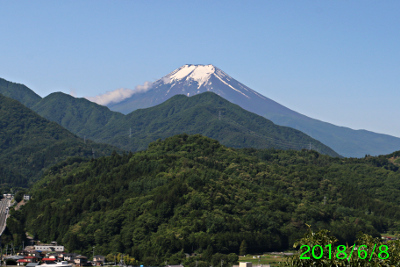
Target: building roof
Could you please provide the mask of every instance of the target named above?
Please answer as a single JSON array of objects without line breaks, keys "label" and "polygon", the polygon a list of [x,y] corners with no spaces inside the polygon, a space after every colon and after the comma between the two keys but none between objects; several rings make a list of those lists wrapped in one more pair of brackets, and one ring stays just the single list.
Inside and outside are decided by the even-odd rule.
[{"label": "building roof", "polygon": [[78,259],[87,259],[87,257],[85,256],[80,255],[74,258]]},{"label": "building roof", "polygon": [[70,257],[74,257],[73,258],[79,255],[80,254],[74,253],[66,253],[62,256],[65,258],[68,257],[66,258]]},{"label": "building roof", "polygon": [[4,259],[14,259],[15,260],[22,259],[25,257],[23,256],[11,255],[13,256],[5,256]]}]

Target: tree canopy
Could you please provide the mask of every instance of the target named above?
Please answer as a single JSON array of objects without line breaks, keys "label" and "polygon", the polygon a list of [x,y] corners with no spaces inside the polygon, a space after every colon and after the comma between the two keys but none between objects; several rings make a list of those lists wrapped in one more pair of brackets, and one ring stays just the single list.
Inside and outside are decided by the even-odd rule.
[{"label": "tree canopy", "polygon": [[183,134],[151,143],[146,151],[120,155],[114,152],[111,156],[90,160],[72,160],[49,169],[44,176],[31,190],[32,200],[13,215],[25,218],[21,226],[44,242],[56,240],[70,251],[90,253],[92,247],[104,255],[117,252],[127,254],[144,264],[160,264],[166,261],[178,262],[184,253],[197,253],[205,255],[212,261],[212,257],[227,257],[231,253],[237,254],[247,245],[247,253],[258,253],[288,249],[308,230],[306,223],[312,225],[312,230],[327,229],[338,239],[337,244],[354,244],[359,230],[375,238],[388,231],[397,231],[400,217],[400,173],[397,166],[386,157],[368,157],[364,159],[346,159],[334,158],[311,151],[236,149],[228,148],[207,137]]}]

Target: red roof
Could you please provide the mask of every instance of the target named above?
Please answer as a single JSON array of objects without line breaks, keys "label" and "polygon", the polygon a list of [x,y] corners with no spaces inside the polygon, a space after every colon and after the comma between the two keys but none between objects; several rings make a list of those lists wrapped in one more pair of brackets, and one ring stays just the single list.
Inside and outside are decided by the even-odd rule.
[{"label": "red roof", "polygon": [[31,256],[26,256],[25,259],[33,259],[37,257]]},{"label": "red roof", "polygon": [[42,261],[56,261],[56,258],[43,258]]}]

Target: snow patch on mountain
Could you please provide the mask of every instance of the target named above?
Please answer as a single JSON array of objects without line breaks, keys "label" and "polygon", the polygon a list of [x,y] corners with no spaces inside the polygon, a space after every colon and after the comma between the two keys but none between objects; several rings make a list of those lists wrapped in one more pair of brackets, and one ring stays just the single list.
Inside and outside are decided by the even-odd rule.
[{"label": "snow patch on mountain", "polygon": [[235,88],[226,82],[217,75],[216,76],[221,82],[225,84],[232,89],[240,93],[246,97],[249,98],[249,96],[248,96],[239,90]]},{"label": "snow patch on mountain", "polygon": [[183,80],[187,81],[191,80],[197,82],[198,84],[198,88],[199,88],[208,81],[211,75],[215,73],[216,68],[212,65],[208,65],[185,65],[166,76],[170,80],[166,83],[173,83],[177,81],[181,81]]},{"label": "snow patch on mountain", "polygon": [[184,65],[184,66],[178,69],[172,73],[170,75],[170,82],[174,81],[175,80],[180,80],[184,78],[196,69],[196,66],[192,65]]}]

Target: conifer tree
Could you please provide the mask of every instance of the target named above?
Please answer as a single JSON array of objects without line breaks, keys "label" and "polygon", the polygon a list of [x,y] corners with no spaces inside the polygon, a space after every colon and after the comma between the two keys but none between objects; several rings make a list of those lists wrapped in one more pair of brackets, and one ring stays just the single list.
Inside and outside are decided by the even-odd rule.
[{"label": "conifer tree", "polygon": [[239,255],[245,255],[247,252],[247,244],[245,240],[244,239],[241,243],[239,251]]}]

